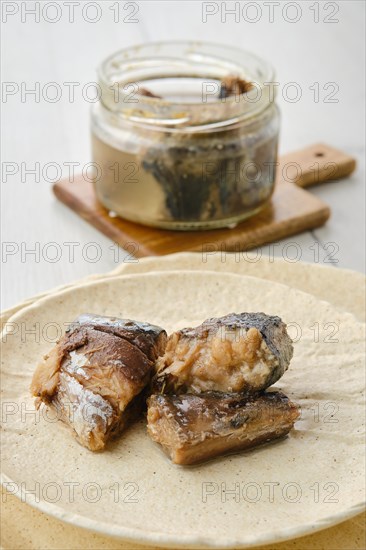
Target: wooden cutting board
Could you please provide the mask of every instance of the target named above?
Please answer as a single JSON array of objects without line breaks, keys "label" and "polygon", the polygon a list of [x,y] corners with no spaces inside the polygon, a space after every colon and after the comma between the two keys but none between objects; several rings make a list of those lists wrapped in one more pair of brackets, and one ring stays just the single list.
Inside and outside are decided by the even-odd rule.
[{"label": "wooden cutting board", "polygon": [[53,189],[57,198],[106,235],[136,257],[167,254],[184,251],[213,251],[220,250],[233,251],[246,250],[317,227],[325,223],[331,214],[328,206],[303,188],[316,184],[345,177],[352,173],[356,165],[355,159],[325,144],[316,144],[304,149],[281,157],[277,171],[277,179],[274,193],[268,206],[255,216],[239,224],[234,229],[219,229],[204,231],[176,231],[151,228],[115,217],[111,217],[108,211],[97,201],[92,184],[79,175],[73,182],[65,180],[55,184]]}]

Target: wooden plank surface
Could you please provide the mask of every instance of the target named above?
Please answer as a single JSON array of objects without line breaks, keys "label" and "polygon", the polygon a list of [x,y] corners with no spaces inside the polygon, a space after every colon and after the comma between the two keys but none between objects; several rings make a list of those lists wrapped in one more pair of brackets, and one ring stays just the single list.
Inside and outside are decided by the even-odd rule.
[{"label": "wooden plank surface", "polygon": [[250,249],[323,225],[330,215],[330,209],[320,200],[293,184],[284,182],[277,184],[271,203],[255,216],[243,222],[232,229],[218,229],[206,231],[173,231],[147,227],[127,221],[117,217],[110,217],[108,211],[97,201],[92,184],[81,177],[71,183],[67,180],[54,185],[54,191],[57,197],[84,219],[138,258],[153,255],[161,255],[183,251],[201,251],[209,247],[220,247],[229,251]]},{"label": "wooden plank surface", "polygon": [[280,173],[285,172],[288,179],[303,188],[348,177],[356,169],[356,161],[351,155],[323,143],[317,143],[298,151],[285,154],[281,157],[279,169]]},{"label": "wooden plank surface", "polygon": [[229,251],[250,249],[321,226],[328,219],[330,212],[329,208],[318,199],[298,187],[305,187],[331,179],[347,177],[355,168],[355,161],[352,157],[325,144],[316,144],[299,151],[291,153],[280,159],[275,190],[269,205],[255,216],[239,224],[235,228],[204,231],[173,231],[147,227],[127,221],[117,217],[111,217],[108,211],[96,199],[92,184],[79,175],[72,183],[67,179],[54,185],[54,192],[58,199],[68,206],[88,222],[135,256],[142,257],[153,255],[161,255],[183,251],[203,251],[207,246],[224,248]]}]

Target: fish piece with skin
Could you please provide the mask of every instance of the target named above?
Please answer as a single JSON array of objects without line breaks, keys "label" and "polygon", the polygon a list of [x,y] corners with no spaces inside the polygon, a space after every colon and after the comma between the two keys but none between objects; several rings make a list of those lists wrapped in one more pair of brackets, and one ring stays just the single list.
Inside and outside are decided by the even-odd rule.
[{"label": "fish piece with skin", "polygon": [[153,440],[161,445],[174,464],[187,465],[202,462],[222,454],[231,453],[251,448],[287,435],[299,416],[299,408],[282,393],[269,391],[256,396],[245,396],[238,394],[226,394],[218,392],[209,392],[198,395],[192,394],[178,395],[152,395],[148,401],[148,433]]},{"label": "fish piece with skin", "polygon": [[69,426],[80,443],[91,450],[102,450],[109,439],[119,434],[128,422],[142,410],[143,401],[137,397],[149,383],[154,370],[155,359],[164,351],[167,336],[165,331],[159,327],[135,321],[103,317],[86,314],[79,317],[70,327],[65,334],[37,368],[34,374],[31,386],[31,392],[36,398],[36,406],[39,407],[42,402],[56,410],[58,417]]},{"label": "fish piece with skin", "polygon": [[263,313],[233,313],[223,317],[208,319],[196,328],[184,328],[169,336],[164,355],[157,360],[157,373],[153,382],[153,393],[198,393],[208,391],[235,392],[251,393],[261,391],[276,382],[287,369],[293,354],[292,342],[287,332],[285,323],[277,316],[269,316]]}]

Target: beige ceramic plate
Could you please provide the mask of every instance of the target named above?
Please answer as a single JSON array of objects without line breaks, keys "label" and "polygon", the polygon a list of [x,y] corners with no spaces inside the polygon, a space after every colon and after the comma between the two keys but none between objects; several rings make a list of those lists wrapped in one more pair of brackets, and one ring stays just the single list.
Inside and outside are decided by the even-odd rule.
[{"label": "beige ceramic plate", "polygon": [[[173,466],[147,437],[143,423],[130,429],[123,438],[105,453],[93,454],[77,445],[65,429],[42,416],[35,422],[31,415],[22,415],[20,411],[31,408],[28,387],[35,362],[51,345],[42,336],[39,342],[24,336],[24,330],[6,339],[3,355],[3,378],[4,400],[15,408],[4,424],[3,449],[3,469],[6,479],[14,482],[25,491],[39,483],[38,495],[29,495],[29,503],[63,520],[107,534],[150,544],[215,546],[222,547],[255,545],[283,540],[332,525],[361,511],[363,495],[363,450],[361,433],[363,373],[363,327],[350,315],[337,312],[329,304],[287,287],[247,277],[209,273],[159,273],[112,279],[69,290],[42,300],[12,318],[12,322],[26,328],[49,327],[51,322],[62,325],[84,310],[133,317],[163,324],[169,330],[202,320],[206,316],[226,313],[231,310],[262,310],[279,314],[288,322],[297,323],[301,333],[292,367],[278,385],[303,406],[303,416],[288,440],[244,454],[218,460],[199,467],[186,469]],[[75,499],[70,498],[70,483],[75,483]],[[338,329],[335,335],[329,333],[329,322]],[[320,326],[318,336],[314,337],[314,326]]]},{"label": "beige ceramic plate", "polygon": [[207,255],[198,253],[179,253],[158,257],[149,257],[138,261],[126,263],[119,266],[111,273],[116,275],[121,274],[142,273],[154,271],[178,270],[205,270],[235,273],[241,275],[248,275],[285,284],[311,294],[322,300],[326,300],[339,309],[353,313],[358,320],[365,321],[366,278],[364,274],[354,271],[321,264],[313,264],[302,262],[291,262],[282,258],[264,255],[259,250],[258,254],[253,252],[225,253],[216,252]]},{"label": "beige ceramic plate", "polygon": [[365,303],[366,293],[366,279],[364,274],[352,270],[342,269],[320,264],[313,264],[302,262],[290,262],[278,257],[271,257],[263,254],[259,256],[255,253],[249,252],[219,254],[221,253],[209,254],[205,257],[198,253],[185,252],[156,257],[145,258],[122,263],[111,272],[98,275],[91,275],[73,283],[57,287],[49,291],[38,294],[2,312],[0,316],[0,322],[4,323],[19,310],[52,293],[92,281],[122,274],[141,273],[154,271],[179,270],[205,270],[234,273],[242,275],[248,275],[285,284],[314,295],[318,298],[328,301],[341,310],[353,313],[359,321],[366,321]]}]

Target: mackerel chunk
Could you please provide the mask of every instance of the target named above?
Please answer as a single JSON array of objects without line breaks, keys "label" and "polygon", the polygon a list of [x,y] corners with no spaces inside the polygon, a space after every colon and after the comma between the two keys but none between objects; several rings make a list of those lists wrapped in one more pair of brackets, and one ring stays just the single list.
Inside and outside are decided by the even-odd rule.
[{"label": "mackerel chunk", "polygon": [[293,354],[292,342],[286,330],[286,326],[279,317],[267,315],[263,313],[233,313],[223,317],[208,319],[196,328],[185,328],[170,335],[164,355],[157,360],[157,373],[153,382],[153,393],[198,393],[208,391],[235,392],[251,393],[261,391],[276,382],[287,369]]},{"label": "mackerel chunk", "polygon": [[59,418],[72,429],[73,434],[82,445],[94,451],[103,449],[109,439],[119,434],[132,418],[140,414],[144,403],[140,393],[150,383],[156,358],[164,352],[167,336],[162,328],[144,323],[111,317],[103,317],[86,314],[78,317],[65,334],[38,366],[32,379],[31,392],[36,398],[36,406],[39,407],[42,402],[56,411]]},{"label": "mackerel chunk", "polygon": [[207,460],[219,455],[251,448],[284,436],[290,431],[299,415],[298,407],[280,392],[266,392],[260,395],[247,397],[237,394],[225,394],[218,392],[208,392],[197,395],[192,394],[178,395],[152,395],[148,401],[148,432],[152,439],[161,445],[173,463],[184,465],[193,464]]}]

